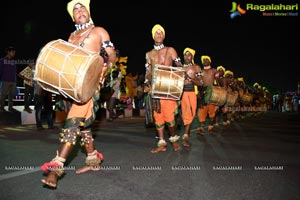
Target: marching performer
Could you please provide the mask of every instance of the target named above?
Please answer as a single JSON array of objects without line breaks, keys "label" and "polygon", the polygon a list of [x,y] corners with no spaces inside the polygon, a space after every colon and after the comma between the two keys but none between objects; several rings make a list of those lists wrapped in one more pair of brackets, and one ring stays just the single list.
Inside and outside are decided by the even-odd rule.
[{"label": "marching performer", "polygon": [[197,102],[198,111],[197,114],[201,125],[198,129],[200,135],[204,135],[205,129],[205,123],[208,115],[209,117],[210,123],[208,126],[208,131],[213,131],[214,129],[215,117],[216,110],[219,108],[216,105],[205,102],[205,96],[208,91],[207,90],[208,88],[213,86],[214,82],[215,79],[219,77],[219,73],[216,69],[211,67],[211,59],[208,55],[204,55],[202,56],[201,57],[201,61],[203,65],[203,75],[202,80],[203,78],[203,86],[199,87],[199,92]]},{"label": "marching performer", "polygon": [[[156,153],[166,151],[167,142],[165,140],[164,134],[165,126],[167,126],[170,134],[169,140],[172,144],[174,152],[180,150],[180,145],[179,147],[178,141],[180,137],[175,132],[175,113],[178,108],[178,103],[176,100],[168,99],[153,99],[153,107],[155,126],[159,140],[155,149],[151,150],[152,153]],[[152,27],[152,37],[154,41],[154,48],[146,53],[146,63],[145,88],[145,92],[151,92],[150,90],[152,82],[152,70],[155,70],[155,65],[158,64],[168,66],[172,66],[173,61],[177,67],[182,67],[181,61],[176,51],[173,47],[163,45],[163,42],[165,38],[165,30],[161,25],[157,24]]]},{"label": "marching performer", "polygon": [[[99,107],[96,100],[99,98],[99,90],[97,89],[89,101],[84,104],[73,102],[71,107],[67,115],[67,119],[60,135],[61,146],[56,155],[51,161],[44,164],[41,168],[47,175],[47,177],[41,180],[45,184],[50,187],[56,188],[58,178],[64,174],[64,164],[71,152],[77,140],[77,137],[81,137],[81,143],[85,148],[87,156],[85,162],[85,166],[75,171],[77,173],[83,173],[89,171],[95,171],[100,169],[100,164],[103,159],[103,155],[95,149],[93,136],[91,130],[89,127],[95,119],[95,114]],[[100,54],[102,47],[106,52],[108,56],[106,65],[102,69],[100,82],[103,82],[104,75],[107,69],[114,64],[116,57],[114,46],[110,39],[109,33],[102,27],[96,27],[93,22],[90,16],[90,7],[89,9],[90,0],[72,0],[67,5],[67,10],[75,24],[76,30],[70,34],[68,42],[81,47],[92,52],[97,52]]]},{"label": "marching performer", "polygon": [[196,51],[193,49],[186,47],[183,52],[184,58],[184,62],[183,67],[185,71],[185,77],[183,91],[181,99],[181,113],[183,121],[184,127],[184,133],[182,137],[182,142],[183,146],[188,147],[190,147],[190,142],[189,144],[188,139],[191,135],[191,125],[195,116],[196,116],[197,106],[197,97],[195,91],[195,85],[196,85],[200,86],[203,82],[202,83],[201,73],[201,69],[199,65],[194,63],[194,58]]}]

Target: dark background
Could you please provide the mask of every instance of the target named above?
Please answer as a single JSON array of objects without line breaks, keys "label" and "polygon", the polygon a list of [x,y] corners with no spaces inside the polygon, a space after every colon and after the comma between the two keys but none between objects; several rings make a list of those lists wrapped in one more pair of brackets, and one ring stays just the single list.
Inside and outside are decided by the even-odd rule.
[{"label": "dark background", "polygon": [[[153,42],[151,32],[152,27],[157,23],[161,24],[165,29],[166,33],[165,45],[174,47],[183,60],[182,53],[185,47],[190,47],[196,50],[195,62],[199,64],[201,55],[209,55],[212,60],[212,67],[222,65],[227,69],[234,72],[235,77],[243,77],[247,84],[251,85],[256,82],[268,88],[271,92],[278,91],[296,91],[300,79],[297,72],[299,65],[299,24],[299,16],[275,17],[263,17],[261,12],[248,10],[246,14],[230,19],[230,13],[232,1],[217,2],[187,1],[178,2],[172,1],[143,1],[139,3],[125,3],[127,2],[91,0],[90,9],[92,18],[96,26],[102,26],[108,31],[114,44],[120,51],[121,56],[128,56],[128,63],[127,72],[140,73],[145,73],[145,52],[153,48]],[[67,1],[63,0],[54,1],[9,1],[2,4],[0,52],[4,56],[6,47],[13,44],[17,49],[16,59],[35,60],[39,51],[45,44],[52,40],[61,39],[67,40],[70,33],[75,29],[74,24],[66,9]],[[295,4],[297,1],[272,1],[277,4]],[[265,4],[272,3],[271,1],[251,1],[256,4]],[[19,64],[18,70],[24,69],[25,65]],[[245,8],[246,4],[240,1],[241,7]]]}]

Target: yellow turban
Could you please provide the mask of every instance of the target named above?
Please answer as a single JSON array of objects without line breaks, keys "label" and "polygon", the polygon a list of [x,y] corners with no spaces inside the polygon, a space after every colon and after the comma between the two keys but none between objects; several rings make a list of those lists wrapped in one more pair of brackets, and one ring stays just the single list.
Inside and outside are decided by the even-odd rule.
[{"label": "yellow turban", "polygon": [[90,8],[89,3],[90,5],[90,0],[74,0],[70,1],[67,5],[67,10],[70,15],[72,19],[73,20],[74,20],[73,16],[73,12],[74,6],[78,3],[79,3],[86,7],[87,10],[90,14]]},{"label": "yellow turban", "polygon": [[253,87],[260,86],[256,81],[253,85]]},{"label": "yellow turban", "polygon": [[243,77],[239,77],[238,80],[239,81],[244,82],[244,81]]},{"label": "yellow turban", "polygon": [[186,52],[190,52],[194,57],[196,51],[193,49],[187,47],[187,48],[184,49],[183,54],[186,54]]},{"label": "yellow turban", "polygon": [[164,36],[165,36],[165,31],[163,27],[161,25],[157,24],[153,26],[152,30],[152,34],[153,40],[155,35],[155,34],[158,30],[162,31]]},{"label": "yellow turban", "polygon": [[[194,58],[196,51],[193,49],[187,47],[187,48],[184,49],[183,53],[184,55],[188,52],[192,54],[193,58]],[[192,59],[192,63],[194,64],[194,59]]]},{"label": "yellow turban", "polygon": [[221,68],[225,73],[226,69],[222,66],[218,66],[217,69],[218,72]]},{"label": "yellow turban", "polygon": [[226,70],[224,74],[224,76],[228,75],[232,75],[233,77],[233,72],[229,70]]},{"label": "yellow turban", "polygon": [[203,55],[202,57],[201,55],[201,61],[203,64],[204,60],[205,59],[209,59],[210,63],[211,62],[211,58],[208,56],[207,55]]}]

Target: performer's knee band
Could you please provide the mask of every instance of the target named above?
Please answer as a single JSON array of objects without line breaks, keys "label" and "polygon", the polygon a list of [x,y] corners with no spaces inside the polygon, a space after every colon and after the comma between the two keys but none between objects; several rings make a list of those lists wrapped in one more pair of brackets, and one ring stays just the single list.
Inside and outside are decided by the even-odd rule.
[{"label": "performer's knee band", "polygon": [[92,142],[94,141],[92,133],[90,129],[85,130],[81,131],[81,146],[88,145]]},{"label": "performer's knee band", "polygon": [[175,126],[175,120],[174,120],[170,122],[168,122],[166,123],[168,127],[172,127]]},{"label": "performer's knee band", "polygon": [[78,137],[81,133],[80,134],[80,129],[83,128],[85,123],[84,124],[85,119],[83,118],[70,118],[66,120],[64,128],[60,134],[60,140],[62,143],[66,143],[70,144],[75,145],[77,140],[77,135]]},{"label": "performer's knee band", "polygon": [[60,134],[60,142],[63,143],[68,143],[74,145],[75,145],[77,140],[77,136],[81,134],[80,129],[78,127],[74,126],[69,128],[63,129],[62,128],[62,132]]},{"label": "performer's knee band", "polygon": [[163,124],[155,124],[156,129],[160,129],[165,127],[165,125]]}]

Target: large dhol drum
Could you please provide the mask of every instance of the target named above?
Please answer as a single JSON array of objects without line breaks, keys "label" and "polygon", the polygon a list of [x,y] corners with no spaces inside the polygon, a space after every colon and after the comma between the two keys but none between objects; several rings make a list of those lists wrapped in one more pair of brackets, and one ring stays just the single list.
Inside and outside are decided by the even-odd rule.
[{"label": "large dhol drum", "polygon": [[250,93],[244,93],[240,95],[240,102],[244,105],[250,105],[252,103],[253,99],[253,95]]},{"label": "large dhol drum", "polygon": [[238,98],[239,94],[237,91],[233,92],[232,90],[231,92],[227,92],[227,97],[226,101],[225,106],[230,107],[234,106]]},{"label": "large dhol drum", "polygon": [[91,52],[60,39],[47,43],[41,50],[37,59],[35,70],[35,79],[42,88],[48,91],[68,97],[80,103],[87,102],[91,98],[99,84],[100,77],[103,66],[103,58],[97,53]]},{"label": "large dhol drum", "polygon": [[183,68],[179,67],[166,66],[157,64],[154,68],[152,74],[152,84],[151,93],[153,98],[165,99],[176,100],[180,100],[183,91],[184,81],[184,76],[185,72]]},{"label": "large dhol drum", "polygon": [[207,86],[205,93],[205,103],[209,104],[213,104],[219,106],[225,105],[227,97],[227,92],[225,88],[217,86]]}]

